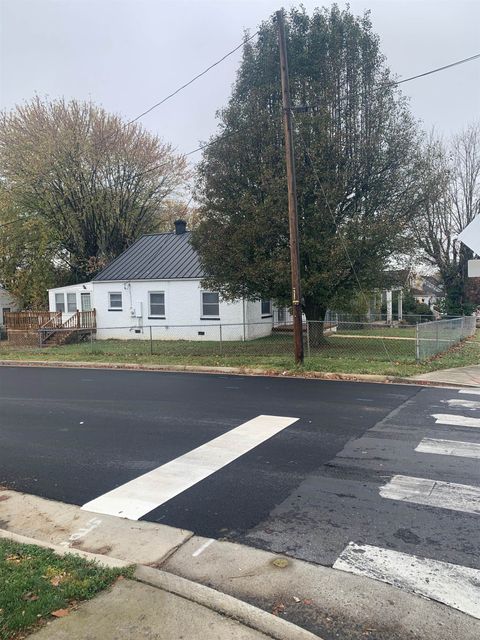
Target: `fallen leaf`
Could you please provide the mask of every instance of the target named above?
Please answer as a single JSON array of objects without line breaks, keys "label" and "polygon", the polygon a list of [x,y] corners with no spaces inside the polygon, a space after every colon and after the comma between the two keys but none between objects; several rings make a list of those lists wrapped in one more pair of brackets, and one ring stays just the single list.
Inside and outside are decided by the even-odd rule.
[{"label": "fallen leaf", "polygon": [[281,602],[275,602],[272,608],[272,609],[271,613],[276,616],[284,612],[285,608],[285,605]]},{"label": "fallen leaf", "polygon": [[51,612],[51,615],[57,618],[65,617],[69,615],[69,613],[70,613],[68,609],[61,609]]},{"label": "fallen leaf", "polygon": [[39,598],[39,596],[31,592],[26,592],[22,597],[23,600],[33,602],[33,601],[37,601]]},{"label": "fallen leaf", "polygon": [[303,604],[308,605],[312,605],[313,603],[314,602],[310,599],[304,599],[303,602]]},{"label": "fallen leaf", "polygon": [[284,568],[288,566],[289,562],[287,559],[283,558],[277,558],[271,562],[276,567],[280,568]]}]

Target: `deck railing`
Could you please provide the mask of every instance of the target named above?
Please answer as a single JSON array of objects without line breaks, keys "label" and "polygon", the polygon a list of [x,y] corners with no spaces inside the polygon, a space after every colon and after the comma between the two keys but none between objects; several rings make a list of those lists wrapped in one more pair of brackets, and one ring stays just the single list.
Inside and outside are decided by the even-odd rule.
[{"label": "deck railing", "polygon": [[60,325],[61,323],[61,312],[39,311],[21,311],[19,312],[4,312],[4,322],[7,329],[14,330],[26,330],[38,329],[42,327],[51,320],[60,319]]}]

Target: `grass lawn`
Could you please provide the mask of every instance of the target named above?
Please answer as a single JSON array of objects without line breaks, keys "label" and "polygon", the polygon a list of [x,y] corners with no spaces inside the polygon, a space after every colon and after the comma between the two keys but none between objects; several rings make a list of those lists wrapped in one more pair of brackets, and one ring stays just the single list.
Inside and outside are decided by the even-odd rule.
[{"label": "grass lawn", "polygon": [[[0,344],[0,359],[72,361],[178,365],[226,366],[266,369],[273,371],[316,371],[344,373],[366,373],[407,376],[438,369],[480,363],[480,336],[458,345],[446,353],[423,363],[415,363],[415,340],[397,340],[389,329],[374,329],[346,335],[334,334],[317,346],[310,344],[310,353],[306,347],[305,364],[301,370],[296,369],[293,362],[292,336],[288,334],[278,334],[246,342],[225,342],[221,345],[213,341],[154,340],[152,344],[147,340],[104,340],[44,348],[11,346],[5,341]],[[411,337],[412,327],[401,329],[392,329],[393,333],[399,332],[399,337]],[[385,340],[378,339],[377,332],[390,337]]]},{"label": "grass lawn", "polygon": [[68,610],[79,601],[89,599],[110,585],[121,575],[130,575],[131,570],[105,568],[74,555],[58,556],[49,550],[32,545],[24,545],[0,538],[0,640],[12,640],[20,638],[50,617],[53,611],[68,616]]}]

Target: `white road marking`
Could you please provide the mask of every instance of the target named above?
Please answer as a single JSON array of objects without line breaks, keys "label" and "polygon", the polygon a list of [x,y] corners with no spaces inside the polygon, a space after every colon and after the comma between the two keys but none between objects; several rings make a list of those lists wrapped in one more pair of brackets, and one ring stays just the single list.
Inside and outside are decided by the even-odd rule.
[{"label": "white road marking", "polygon": [[459,415],[447,414],[432,414],[432,417],[436,419],[436,424],[442,424],[456,426],[467,427],[480,428],[480,419],[478,418],[467,417]]},{"label": "white road marking", "polygon": [[443,455],[448,455],[471,458],[480,459],[480,444],[474,443],[448,440],[438,439],[424,438],[414,450],[423,453],[429,453]]},{"label": "white road marking", "polygon": [[464,394],[480,395],[480,389],[471,388],[465,388],[467,389],[463,389],[459,390],[459,393]]},{"label": "white road marking", "polygon": [[196,557],[200,555],[213,543],[215,542],[215,539],[210,539],[203,543],[193,554],[192,552],[192,557]]},{"label": "white road marking", "polygon": [[462,408],[470,410],[476,410],[480,409],[480,401],[466,400],[459,398],[461,399],[456,399],[442,400],[442,402],[447,404],[451,407],[455,407]]},{"label": "white road marking", "polygon": [[189,452],[83,505],[82,509],[92,512],[113,515],[134,520],[138,519],[212,474],[296,422],[299,418],[278,416],[261,415],[254,418]]},{"label": "white road marking", "polygon": [[385,582],[394,586],[439,602],[480,619],[480,571],[475,569],[436,560],[422,558],[412,555],[368,545],[358,545],[352,542],[345,549],[334,564],[333,568]]},{"label": "white road marking", "polygon": [[385,498],[408,502],[469,513],[480,514],[480,487],[465,485],[399,475],[395,475],[387,484],[380,488],[380,495]]}]

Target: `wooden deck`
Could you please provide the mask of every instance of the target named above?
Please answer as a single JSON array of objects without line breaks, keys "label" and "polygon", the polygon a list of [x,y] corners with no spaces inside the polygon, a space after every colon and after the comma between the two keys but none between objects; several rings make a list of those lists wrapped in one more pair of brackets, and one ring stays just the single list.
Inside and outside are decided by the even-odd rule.
[{"label": "wooden deck", "polygon": [[7,340],[21,344],[36,344],[43,346],[58,344],[63,344],[67,342],[75,342],[96,331],[96,309],[89,311],[75,311],[64,321],[62,312],[39,311],[5,312],[4,319],[7,332]]}]

